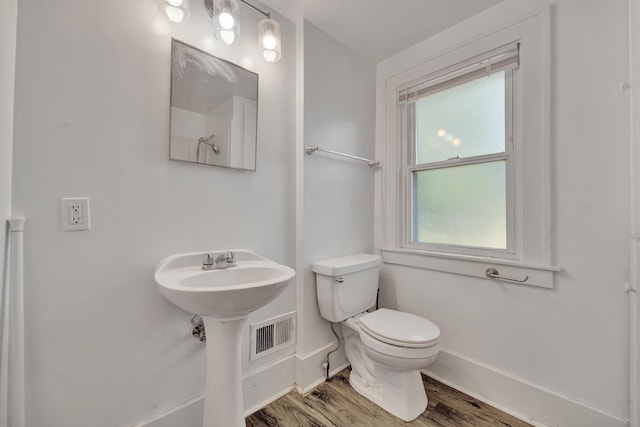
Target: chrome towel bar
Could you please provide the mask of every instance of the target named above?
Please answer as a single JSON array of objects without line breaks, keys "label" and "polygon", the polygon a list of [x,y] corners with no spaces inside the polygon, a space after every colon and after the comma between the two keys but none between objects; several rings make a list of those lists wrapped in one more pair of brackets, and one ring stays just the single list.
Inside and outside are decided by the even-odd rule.
[{"label": "chrome towel bar", "polygon": [[526,282],[529,278],[529,276],[525,276],[524,279],[517,279],[505,277],[500,275],[497,269],[491,267],[487,269],[485,273],[487,278],[491,278],[514,283],[522,283]]},{"label": "chrome towel bar", "polygon": [[373,167],[378,165],[381,163],[378,161],[369,159],[344,153],[322,148],[317,146],[305,146],[305,152],[309,155],[316,151],[319,151],[328,153],[357,160],[362,161],[367,163],[369,167]]}]

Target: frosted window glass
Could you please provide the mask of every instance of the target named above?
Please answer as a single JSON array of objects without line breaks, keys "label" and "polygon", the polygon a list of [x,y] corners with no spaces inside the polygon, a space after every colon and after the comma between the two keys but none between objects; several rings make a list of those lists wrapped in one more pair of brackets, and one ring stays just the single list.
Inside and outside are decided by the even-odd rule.
[{"label": "frosted window glass", "polygon": [[417,100],[415,104],[416,118],[416,164],[446,160],[457,156],[461,158],[503,152],[505,151],[505,72],[503,71],[479,79],[432,94]]},{"label": "frosted window glass", "polygon": [[413,172],[414,186],[414,240],[420,242],[499,249],[506,249],[507,240],[506,231],[506,161],[494,161],[492,162]]}]

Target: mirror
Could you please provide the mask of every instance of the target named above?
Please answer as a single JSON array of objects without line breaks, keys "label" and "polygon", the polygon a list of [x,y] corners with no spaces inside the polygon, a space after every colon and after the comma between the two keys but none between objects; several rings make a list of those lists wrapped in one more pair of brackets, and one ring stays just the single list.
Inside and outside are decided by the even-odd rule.
[{"label": "mirror", "polygon": [[256,170],[258,86],[258,75],[243,68],[176,40],[172,40],[171,100],[170,141],[170,159],[175,160],[249,170]]}]

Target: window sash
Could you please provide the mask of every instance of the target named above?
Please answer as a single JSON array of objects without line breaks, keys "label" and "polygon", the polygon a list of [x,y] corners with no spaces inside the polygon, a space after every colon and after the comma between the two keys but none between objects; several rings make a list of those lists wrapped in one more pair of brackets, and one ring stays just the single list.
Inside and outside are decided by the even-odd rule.
[{"label": "window sash", "polygon": [[[506,186],[506,160],[499,160],[487,163],[480,163],[414,172],[412,178],[414,186],[414,213],[415,217],[412,243],[502,251],[507,250],[506,207],[506,192],[496,192],[496,187],[485,187],[487,176],[477,174],[482,172],[499,173],[503,178],[502,185]],[[433,186],[434,182],[440,181],[448,174],[451,178],[461,174],[471,174],[479,178],[478,182],[459,182],[454,191],[463,191],[470,186],[483,193],[484,197],[480,199],[469,194],[470,200],[466,197],[444,198],[437,194],[440,190]],[[420,203],[426,201],[432,203],[439,200],[441,208],[453,215],[444,215],[442,210],[432,211],[428,206],[424,212]],[[449,210],[455,205],[472,209],[472,215],[457,216],[455,210]],[[431,194],[425,198],[421,191],[427,191]],[[478,228],[482,223],[490,228]],[[505,221],[504,225],[499,225],[501,221]],[[479,182],[480,186],[475,186]]]},{"label": "window sash", "polygon": [[[518,237],[516,227],[515,166],[515,159],[513,155],[515,148],[514,134],[513,99],[513,72],[509,70],[505,75],[505,151],[483,155],[464,158],[456,158],[440,161],[421,164],[416,164],[416,126],[415,101],[420,98],[414,98],[409,102],[399,102],[399,110],[401,127],[400,136],[404,153],[405,165],[402,169],[402,180],[404,187],[402,194],[402,205],[403,215],[402,229],[403,242],[399,243],[405,248],[474,255],[478,255],[514,259],[518,256],[517,245]],[[421,171],[490,162],[503,159],[506,163],[507,245],[506,249],[500,249],[414,241],[414,234],[415,224],[414,211],[415,190],[413,177],[415,173]],[[457,80],[447,87],[451,87],[468,82]],[[483,73],[469,80],[474,80],[487,74]],[[442,85],[440,90],[445,90]],[[432,90],[429,94],[436,92]],[[502,69],[493,72],[503,71]]]}]

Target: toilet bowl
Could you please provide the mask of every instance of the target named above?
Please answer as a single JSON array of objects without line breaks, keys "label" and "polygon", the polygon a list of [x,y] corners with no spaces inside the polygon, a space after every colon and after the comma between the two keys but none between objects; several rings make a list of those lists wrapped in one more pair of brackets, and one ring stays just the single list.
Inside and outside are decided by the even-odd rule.
[{"label": "toilet bowl", "polygon": [[[428,402],[420,370],[426,367],[436,358],[439,348],[440,331],[436,325],[426,319],[406,313],[385,309],[381,309],[371,313],[355,316],[343,322],[343,331],[345,338],[345,350],[352,367],[350,383],[355,390],[388,412],[407,422],[416,418],[426,410]],[[386,328],[386,334],[382,337],[369,327],[372,323]]]},{"label": "toilet bowl", "polygon": [[417,418],[426,409],[428,402],[420,372],[436,358],[439,349],[440,331],[437,325],[427,319],[411,314],[384,308],[368,312],[375,304],[378,285],[378,272],[381,261],[379,256],[363,254],[315,262],[312,269],[316,274],[318,299],[321,315],[330,322],[341,322],[345,341],[345,353],[352,367],[349,382],[356,391],[388,412],[407,422]]}]

